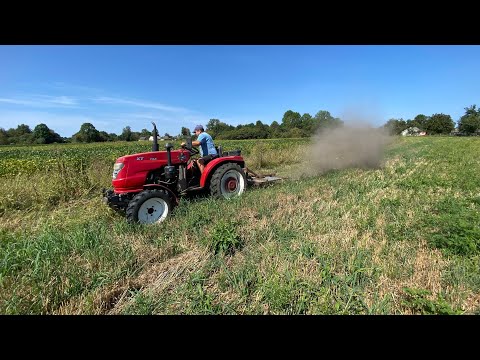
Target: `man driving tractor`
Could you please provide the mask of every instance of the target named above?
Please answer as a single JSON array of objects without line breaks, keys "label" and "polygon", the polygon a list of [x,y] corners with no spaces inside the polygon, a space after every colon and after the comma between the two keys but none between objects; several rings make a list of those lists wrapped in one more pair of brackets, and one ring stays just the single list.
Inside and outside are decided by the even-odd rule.
[{"label": "man driving tractor", "polygon": [[[197,125],[194,130],[194,132],[197,136],[197,140],[192,141],[192,145],[199,147],[200,153],[200,158],[196,160],[199,169],[202,174],[206,164],[210,161],[219,156],[216,149],[212,138],[209,134],[205,132],[202,125]],[[182,147],[186,145],[184,141],[181,145]]]}]

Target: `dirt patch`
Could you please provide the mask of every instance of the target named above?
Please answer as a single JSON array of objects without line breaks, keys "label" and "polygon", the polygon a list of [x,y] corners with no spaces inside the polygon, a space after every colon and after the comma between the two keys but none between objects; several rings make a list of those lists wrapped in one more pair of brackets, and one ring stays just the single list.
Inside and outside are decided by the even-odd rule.
[{"label": "dirt patch", "polygon": [[[429,249],[423,242],[416,251],[415,255],[411,257],[411,260],[405,259],[407,262],[402,266],[414,268],[411,276],[407,277],[403,276],[399,278],[392,278],[384,274],[380,275],[379,279],[373,290],[369,291],[366,297],[366,302],[370,307],[373,303],[373,298],[382,299],[386,297],[390,297],[393,313],[401,312],[407,314],[412,314],[409,311],[405,312],[402,302],[404,298],[404,288],[421,289],[427,290],[432,294],[428,296],[429,300],[435,301],[443,289],[441,282],[442,272],[448,264],[439,251]],[[393,266],[401,266],[394,255],[382,257],[380,258],[377,253],[373,260],[382,267],[386,268],[394,264]],[[406,253],[414,250],[405,249]],[[392,250],[391,254],[395,254]]]}]

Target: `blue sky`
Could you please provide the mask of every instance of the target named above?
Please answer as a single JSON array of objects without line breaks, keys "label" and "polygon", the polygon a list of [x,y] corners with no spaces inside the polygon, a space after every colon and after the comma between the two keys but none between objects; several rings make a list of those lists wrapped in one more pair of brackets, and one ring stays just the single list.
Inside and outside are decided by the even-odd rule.
[{"label": "blue sky", "polygon": [[347,121],[358,120],[368,121],[372,126],[380,126],[391,118],[413,119],[418,114],[430,115],[440,113],[451,115],[455,122],[463,115],[465,107],[475,104],[480,105],[480,46],[406,45],[213,45],[151,45],[147,46],[79,45],[17,45],[13,46],[1,45],[0,50],[0,128],[9,129],[23,123],[33,128],[42,122],[62,136],[69,137],[80,129],[81,123],[90,122],[100,131],[119,134],[127,124],[136,132],[144,128],[151,130],[151,121],[155,121],[160,133],[179,134],[182,126],[193,129],[196,124],[206,125],[209,119],[215,118],[232,125],[254,123],[258,120],[268,124],[275,120],[280,123],[287,109],[314,116],[319,110],[327,110],[334,116]]}]

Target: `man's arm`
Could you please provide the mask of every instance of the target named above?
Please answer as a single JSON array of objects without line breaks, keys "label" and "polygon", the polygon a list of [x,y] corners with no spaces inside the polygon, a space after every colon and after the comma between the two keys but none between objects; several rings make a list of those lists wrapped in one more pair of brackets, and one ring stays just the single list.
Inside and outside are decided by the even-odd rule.
[{"label": "man's arm", "polygon": [[197,140],[193,141],[192,140],[192,145],[195,146],[201,146],[202,141],[205,142],[205,137],[204,133],[202,133],[198,136]]},{"label": "man's arm", "polygon": [[[201,142],[196,140],[194,141],[192,141],[192,146],[200,146],[201,144]],[[185,144],[185,142],[183,142],[182,141],[181,146],[184,146]]]}]

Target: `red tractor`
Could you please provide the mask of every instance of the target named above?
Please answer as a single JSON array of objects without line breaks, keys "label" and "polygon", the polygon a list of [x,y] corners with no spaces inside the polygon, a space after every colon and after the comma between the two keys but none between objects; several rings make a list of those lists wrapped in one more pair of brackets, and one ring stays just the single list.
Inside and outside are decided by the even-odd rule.
[{"label": "red tractor", "polygon": [[153,146],[151,152],[123,156],[117,159],[114,165],[112,180],[113,189],[103,189],[103,201],[112,208],[125,214],[128,222],[147,224],[163,222],[179,202],[179,198],[193,192],[205,191],[215,198],[230,198],[241,195],[248,185],[256,185],[282,179],[271,175],[259,176],[247,168],[240,150],[224,152],[220,146],[217,147],[218,157],[206,163],[205,170],[201,174],[194,157],[200,152],[192,146],[192,140],[188,136],[185,146],[177,150],[173,150],[173,145],[169,143],[165,144],[166,151],[159,151],[156,125],[152,123],[154,127],[153,132]]}]

